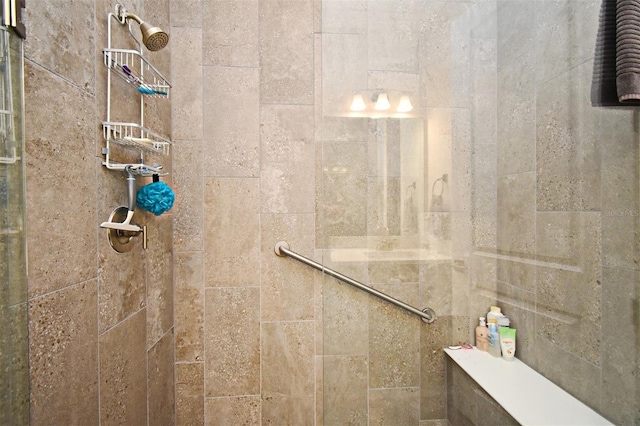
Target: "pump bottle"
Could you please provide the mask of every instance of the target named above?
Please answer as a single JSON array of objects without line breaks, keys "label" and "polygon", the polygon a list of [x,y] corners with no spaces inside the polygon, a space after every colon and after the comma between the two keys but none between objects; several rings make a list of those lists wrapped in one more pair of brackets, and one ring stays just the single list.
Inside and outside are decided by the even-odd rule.
[{"label": "pump bottle", "polygon": [[487,342],[488,329],[485,322],[485,317],[479,317],[479,325],[475,328],[476,338],[476,345],[477,349],[483,351],[488,352],[488,340]]},{"label": "pump bottle", "polygon": [[498,329],[495,323],[489,323],[488,332],[488,352],[495,357],[500,357],[501,355],[500,337],[499,334]]}]

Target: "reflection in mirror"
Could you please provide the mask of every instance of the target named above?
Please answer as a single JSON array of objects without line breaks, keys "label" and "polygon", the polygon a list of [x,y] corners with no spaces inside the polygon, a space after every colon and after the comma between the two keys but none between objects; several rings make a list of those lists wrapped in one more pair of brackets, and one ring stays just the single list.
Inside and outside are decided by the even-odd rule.
[{"label": "reflection in mirror", "polygon": [[[419,260],[433,257],[435,253],[429,253],[430,241],[444,238],[448,213],[444,212],[447,189],[448,176],[445,172],[433,178],[428,172],[426,133],[423,120],[419,118],[328,117],[325,126],[329,135],[335,132],[341,139],[334,142],[325,142],[323,163],[324,225],[327,246],[338,250],[333,250],[333,260],[359,259],[378,260]],[[387,256],[376,252],[396,252]]]}]

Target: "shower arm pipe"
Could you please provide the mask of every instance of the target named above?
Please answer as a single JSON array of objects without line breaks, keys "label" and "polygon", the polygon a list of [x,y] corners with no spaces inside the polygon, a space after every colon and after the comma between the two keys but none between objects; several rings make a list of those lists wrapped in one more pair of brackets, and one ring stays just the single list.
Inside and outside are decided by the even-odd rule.
[{"label": "shower arm pipe", "polygon": [[419,316],[424,322],[429,324],[435,321],[436,317],[435,311],[430,308],[420,310],[407,304],[384,293],[340,273],[290,250],[289,244],[283,240],[275,244],[275,254],[282,257],[288,256],[313,268],[364,291],[381,299],[397,306]]}]

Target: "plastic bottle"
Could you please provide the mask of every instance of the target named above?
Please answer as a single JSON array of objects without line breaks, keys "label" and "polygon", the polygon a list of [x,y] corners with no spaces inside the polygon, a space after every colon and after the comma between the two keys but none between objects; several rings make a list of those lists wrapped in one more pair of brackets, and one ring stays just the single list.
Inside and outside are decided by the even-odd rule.
[{"label": "plastic bottle", "polygon": [[497,323],[498,331],[499,333],[500,328],[504,328],[502,327],[509,328],[510,326],[510,319],[507,317],[503,315],[504,316],[499,316],[497,319]]},{"label": "plastic bottle", "polygon": [[495,357],[500,357],[501,355],[500,336],[497,327],[495,323],[490,323],[488,329],[488,352]]},{"label": "plastic bottle", "polygon": [[479,317],[479,325],[475,328],[476,338],[476,345],[477,349],[483,351],[488,352],[488,329],[485,322],[485,317]]},{"label": "plastic bottle", "polygon": [[497,325],[497,318],[503,316],[501,312],[501,308],[500,308],[496,306],[491,306],[490,310],[487,315],[486,317],[488,326],[493,323]]}]

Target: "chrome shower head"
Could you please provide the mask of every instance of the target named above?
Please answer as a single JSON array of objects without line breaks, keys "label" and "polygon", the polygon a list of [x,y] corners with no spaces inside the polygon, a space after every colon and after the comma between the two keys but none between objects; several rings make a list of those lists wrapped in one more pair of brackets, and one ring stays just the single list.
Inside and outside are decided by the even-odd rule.
[{"label": "chrome shower head", "polygon": [[169,35],[163,31],[159,27],[155,27],[148,23],[141,20],[137,15],[130,13],[126,13],[124,16],[125,19],[131,18],[140,24],[140,30],[142,34],[142,41],[149,51],[158,51],[165,47],[168,43],[169,39]]}]

